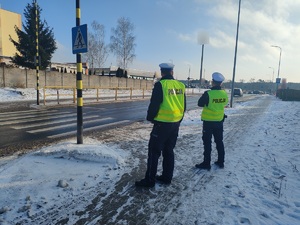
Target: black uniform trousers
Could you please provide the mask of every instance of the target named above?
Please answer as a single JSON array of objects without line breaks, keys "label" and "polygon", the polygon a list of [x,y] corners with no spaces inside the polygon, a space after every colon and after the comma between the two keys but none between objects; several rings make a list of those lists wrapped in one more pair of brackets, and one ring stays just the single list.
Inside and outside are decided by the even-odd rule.
[{"label": "black uniform trousers", "polygon": [[214,142],[216,143],[216,147],[218,154],[218,162],[223,163],[224,161],[225,154],[223,140],[223,121],[219,122],[209,121],[203,121],[203,133],[202,138],[204,146],[204,162],[208,164],[210,164],[211,159],[212,143],[212,135],[214,138]]},{"label": "black uniform trousers", "polygon": [[155,177],[157,173],[158,160],[162,152],[163,158],[162,166],[163,170],[162,175],[165,181],[171,181],[173,176],[174,166],[174,152],[173,150],[176,144],[179,130],[180,122],[169,123],[159,122],[155,122],[152,131],[150,135],[150,139],[148,145],[148,152],[147,169],[145,179],[151,182],[155,182]]}]

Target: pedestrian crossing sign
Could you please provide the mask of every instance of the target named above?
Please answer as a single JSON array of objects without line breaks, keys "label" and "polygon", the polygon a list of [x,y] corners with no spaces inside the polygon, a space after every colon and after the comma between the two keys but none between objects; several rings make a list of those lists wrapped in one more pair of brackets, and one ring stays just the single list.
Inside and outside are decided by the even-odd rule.
[{"label": "pedestrian crossing sign", "polygon": [[88,48],[87,31],[87,24],[85,24],[80,26],[74,27],[72,29],[72,46],[73,54],[82,53],[88,52]]},{"label": "pedestrian crossing sign", "polygon": [[281,78],[276,78],[276,84],[280,84],[281,82]]}]

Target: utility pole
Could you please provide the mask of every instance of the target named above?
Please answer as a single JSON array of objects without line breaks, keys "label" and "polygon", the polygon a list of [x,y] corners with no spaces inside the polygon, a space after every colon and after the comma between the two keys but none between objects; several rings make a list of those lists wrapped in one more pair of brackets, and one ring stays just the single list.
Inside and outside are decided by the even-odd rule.
[{"label": "utility pole", "polygon": [[270,47],[274,47],[279,49],[280,50],[279,61],[278,68],[278,72],[276,82],[276,95],[277,97],[278,86],[280,82],[280,68],[281,60],[282,48],[279,46],[273,45]]},{"label": "utility pole", "polygon": [[238,42],[239,26],[240,18],[240,14],[241,0],[239,0],[238,18],[237,25],[236,39],[235,52],[234,59],[233,76],[232,83],[231,92],[230,107],[232,108],[233,103],[234,89],[235,76],[236,64],[237,52]]},{"label": "utility pole", "polygon": [[203,60],[204,48],[204,44],[202,44],[201,58],[200,71],[199,87],[200,90],[201,88],[202,77],[203,65]]}]

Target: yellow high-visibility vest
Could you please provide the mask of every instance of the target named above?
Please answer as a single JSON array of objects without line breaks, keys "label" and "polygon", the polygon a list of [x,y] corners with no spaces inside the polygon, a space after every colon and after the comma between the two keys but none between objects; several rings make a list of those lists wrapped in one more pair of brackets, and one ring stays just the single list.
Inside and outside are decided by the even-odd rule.
[{"label": "yellow high-visibility vest", "polygon": [[183,117],[184,113],[184,104],[185,85],[182,83],[176,80],[164,79],[166,80],[161,80],[160,82],[162,86],[163,94],[163,102],[161,103],[159,111],[157,115],[154,119],[155,121],[166,122],[176,122],[180,121]]},{"label": "yellow high-visibility vest", "polygon": [[223,90],[211,90],[207,92],[209,96],[209,102],[208,106],[204,106],[201,117],[201,120],[206,121],[222,121],[224,116],[224,108],[228,103],[228,97],[227,93]]}]

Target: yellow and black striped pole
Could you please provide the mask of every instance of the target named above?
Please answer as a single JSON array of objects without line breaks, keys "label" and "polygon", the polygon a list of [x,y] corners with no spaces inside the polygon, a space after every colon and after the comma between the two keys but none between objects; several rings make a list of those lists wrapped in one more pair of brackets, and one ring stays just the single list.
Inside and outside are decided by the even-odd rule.
[{"label": "yellow and black striped pole", "polygon": [[[83,108],[83,102],[82,91],[83,87],[82,82],[82,69],[81,54],[79,53],[76,54],[77,62],[77,74],[76,78],[77,82],[76,81],[77,93],[77,144],[83,144],[83,112],[82,114]],[[77,27],[80,26],[80,15],[81,17],[80,8],[80,0],[76,0],[76,25]]]},{"label": "yellow and black striped pole", "polygon": [[40,101],[39,98],[39,63],[40,65],[39,60],[39,26],[38,13],[37,4],[37,0],[35,0],[35,8],[36,24],[36,52],[35,63],[36,69],[37,85],[36,83],[37,87],[37,104],[38,106]]}]

